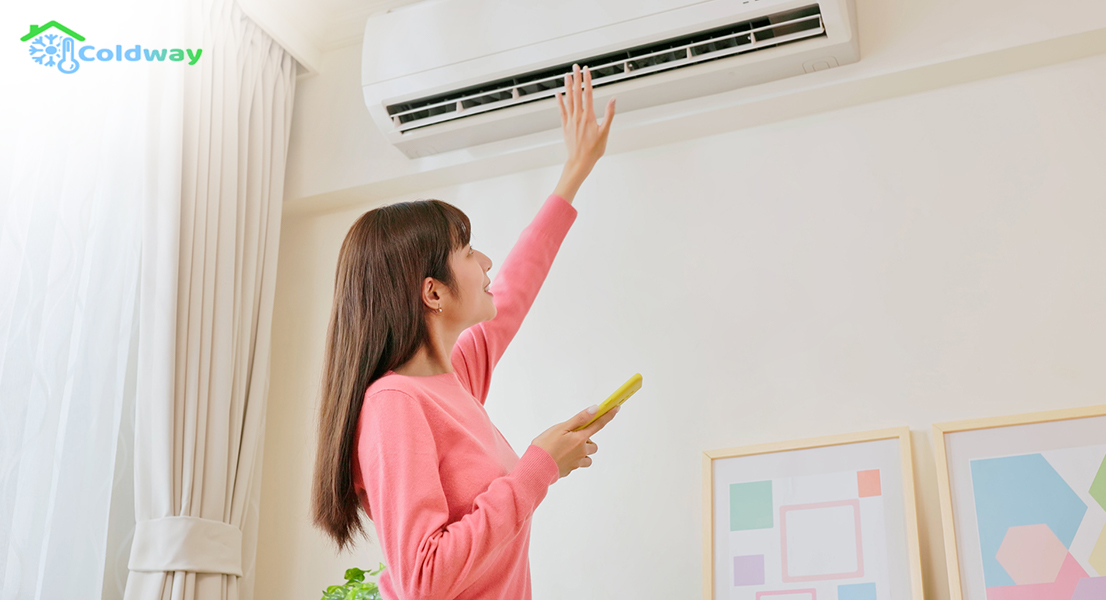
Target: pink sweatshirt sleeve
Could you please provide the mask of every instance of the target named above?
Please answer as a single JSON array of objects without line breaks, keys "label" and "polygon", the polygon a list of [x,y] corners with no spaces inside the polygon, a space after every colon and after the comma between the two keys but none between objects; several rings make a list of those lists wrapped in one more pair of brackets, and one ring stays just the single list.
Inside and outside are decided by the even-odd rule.
[{"label": "pink sweatshirt sleeve", "polygon": [[485,402],[489,390],[492,371],[521,325],[544,281],[562,242],[576,217],[577,211],[569,202],[557,195],[550,195],[529,226],[524,229],[515,245],[502,264],[490,288],[497,311],[496,318],[475,325],[463,331],[452,351],[451,361],[460,380],[481,403]]},{"label": "pink sweatshirt sleeve", "polygon": [[512,472],[493,481],[484,492],[477,496],[469,513],[450,524],[447,500],[438,476],[439,456],[430,421],[419,400],[399,390],[380,390],[365,398],[361,416],[362,432],[358,441],[358,457],[380,544],[388,561],[391,584],[402,590],[402,597],[426,599],[453,598],[481,575],[510,541],[518,535],[559,474],[557,464],[547,452],[533,445],[527,448]]}]

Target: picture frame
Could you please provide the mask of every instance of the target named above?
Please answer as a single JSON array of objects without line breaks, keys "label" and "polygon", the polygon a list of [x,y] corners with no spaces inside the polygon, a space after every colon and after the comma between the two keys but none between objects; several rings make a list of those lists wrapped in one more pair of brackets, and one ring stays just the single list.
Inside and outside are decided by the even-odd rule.
[{"label": "picture frame", "polygon": [[879,430],[703,451],[703,600],[924,600],[910,433],[908,426]]},{"label": "picture frame", "polygon": [[1106,405],[1094,406],[933,424],[933,434],[950,596],[950,600],[977,600],[1028,597],[1047,599],[1106,598]]}]

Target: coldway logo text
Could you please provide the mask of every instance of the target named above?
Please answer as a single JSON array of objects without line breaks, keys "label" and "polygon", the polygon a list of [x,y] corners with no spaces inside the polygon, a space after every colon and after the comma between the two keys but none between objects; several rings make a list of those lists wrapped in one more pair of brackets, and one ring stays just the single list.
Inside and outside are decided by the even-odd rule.
[{"label": "coldway logo text", "polygon": [[138,44],[132,46],[120,44],[98,47],[92,44],[78,45],[78,42],[85,42],[87,38],[54,20],[42,25],[30,25],[28,33],[20,39],[24,42],[30,42],[28,50],[32,60],[38,64],[48,67],[56,67],[61,73],[72,74],[78,71],[82,62],[137,62],[141,61],[154,62],[185,62],[189,65],[196,65],[202,55],[202,49],[181,48],[145,48]]}]

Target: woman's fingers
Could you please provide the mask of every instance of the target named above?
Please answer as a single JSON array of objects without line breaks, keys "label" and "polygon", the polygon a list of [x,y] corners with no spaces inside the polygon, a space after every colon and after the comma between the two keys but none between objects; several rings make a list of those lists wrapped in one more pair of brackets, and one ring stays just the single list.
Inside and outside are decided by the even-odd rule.
[{"label": "woman's fingers", "polygon": [[605,414],[580,431],[584,435],[585,439],[589,438],[608,424],[620,410],[620,406],[616,406]]},{"label": "woman's fingers", "polygon": [[618,412],[618,406],[600,417],[589,427],[576,431],[594,417],[597,404],[580,412],[567,421],[554,425],[533,440],[532,444],[547,452],[557,464],[562,478],[575,469],[592,465],[591,455],[597,453],[598,447],[590,438],[591,434],[600,429]]},{"label": "woman's fingers", "polygon": [[593,104],[592,79],[590,69],[585,66],[583,73],[583,99],[584,117],[589,123],[595,120]]},{"label": "woman's fingers", "polygon": [[579,112],[583,106],[582,101],[582,78],[580,68],[578,64],[573,64],[573,80],[572,84],[573,94],[573,103],[574,111]]},{"label": "woman's fingers", "polygon": [[568,120],[568,116],[566,110],[565,102],[560,93],[555,93],[556,98],[559,106],[562,126],[566,124]]},{"label": "woman's fingers", "polygon": [[585,455],[581,458],[577,464],[577,468],[590,467],[593,463],[591,455],[597,452],[597,445],[589,439],[584,444]]},{"label": "woman's fingers", "polygon": [[601,127],[601,134],[605,136],[608,132],[615,113],[615,98],[611,98],[606,105],[605,115]]}]

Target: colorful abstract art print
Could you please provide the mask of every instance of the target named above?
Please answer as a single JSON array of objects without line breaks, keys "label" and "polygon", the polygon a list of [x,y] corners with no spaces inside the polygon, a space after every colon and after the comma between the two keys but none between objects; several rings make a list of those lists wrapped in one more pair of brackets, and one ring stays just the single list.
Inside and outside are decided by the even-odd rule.
[{"label": "colorful abstract art print", "polygon": [[1106,444],[1011,456],[977,459],[970,461],[982,566],[988,600],[1019,600],[1028,594],[1040,600],[1070,600],[1080,580],[1098,576],[1106,577]]},{"label": "colorful abstract art print", "polygon": [[917,536],[909,455],[908,429],[900,429],[705,452],[704,472],[710,517],[704,528],[710,543],[704,548],[710,572],[705,572],[705,597],[732,600],[864,600],[921,599],[920,570],[916,552]]},{"label": "colorful abstract art print", "polygon": [[840,584],[870,583],[871,594],[856,596],[864,599],[889,598],[890,590],[887,574],[883,497],[863,488],[879,469],[782,478],[768,481],[730,483],[729,553],[733,558],[733,584],[736,589],[729,597],[750,598],[779,594],[789,587],[806,589],[788,593],[802,594],[811,593],[824,598],[837,598]]},{"label": "colorful abstract art print", "polygon": [[[1106,599],[1106,406],[1006,418],[987,428],[986,420],[937,425],[939,467],[945,467],[941,474],[943,510],[955,517],[946,521],[946,540],[953,600],[1065,600]],[[956,544],[948,549],[950,539]]]}]

